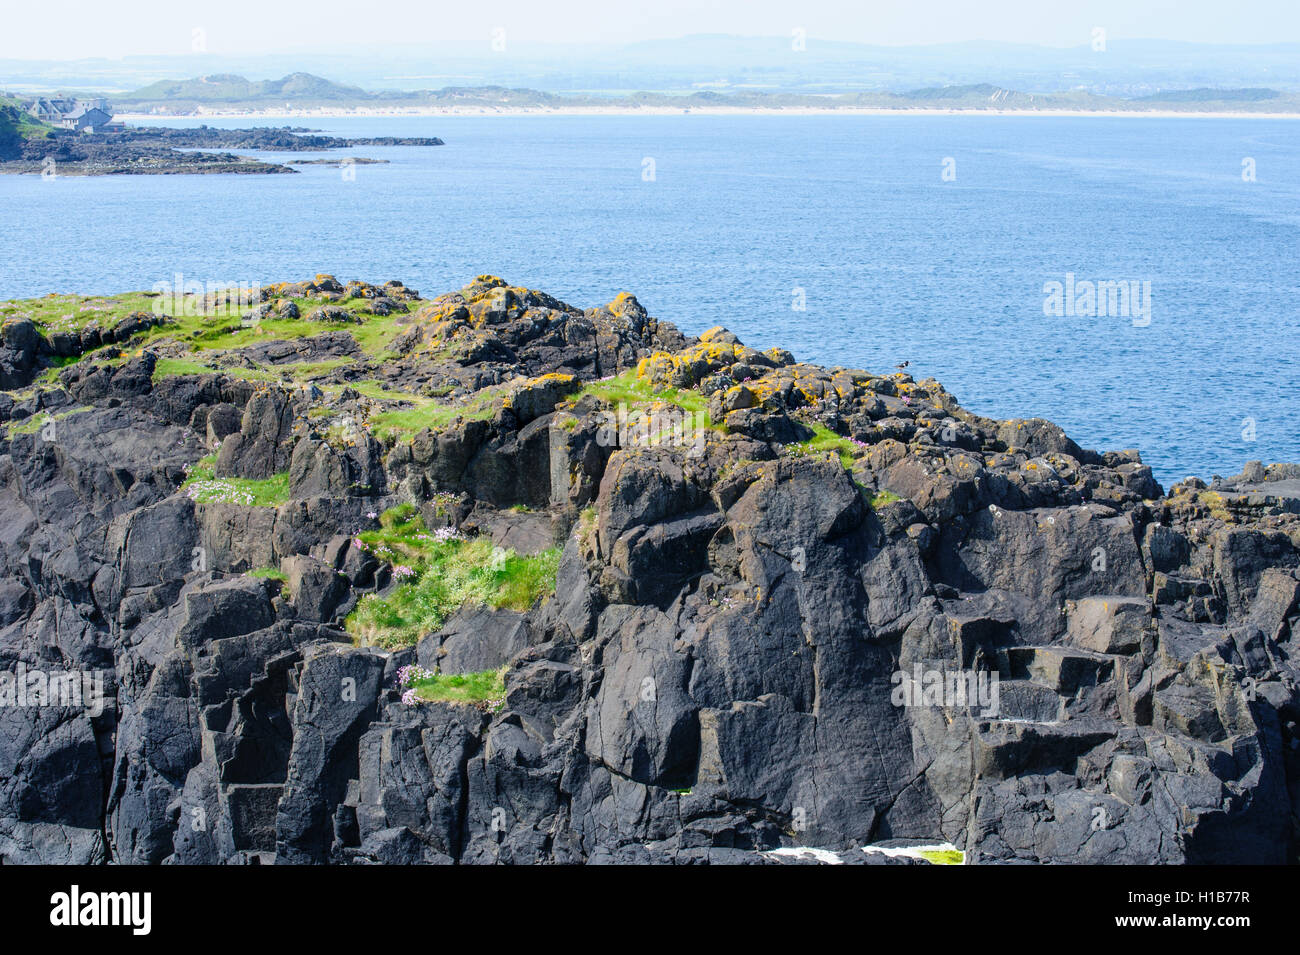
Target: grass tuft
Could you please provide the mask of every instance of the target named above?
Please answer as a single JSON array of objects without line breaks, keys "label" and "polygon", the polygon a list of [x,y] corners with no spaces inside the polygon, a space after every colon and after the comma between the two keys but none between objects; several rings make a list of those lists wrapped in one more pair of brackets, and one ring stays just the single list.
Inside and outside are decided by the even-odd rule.
[{"label": "grass tuft", "polygon": [[831,452],[837,454],[843,467],[849,469],[866,446],[852,438],[837,434],[824,425],[816,423],[811,423],[814,435],[811,439],[788,446],[787,453],[794,455]]},{"label": "grass tuft", "polygon": [[288,575],[276,567],[266,566],[253,569],[246,572],[245,576],[263,579],[273,579],[283,581],[287,581]]},{"label": "grass tuft", "polygon": [[870,501],[871,508],[875,510],[887,505],[902,500],[899,495],[891,491],[883,490],[873,495]]},{"label": "grass tuft", "polygon": [[93,410],[93,406],[80,406],[53,414],[46,412],[40,412],[18,422],[9,424],[7,431],[9,438],[21,434],[34,434],[43,430],[47,422],[60,420],[73,415]]},{"label": "grass tuft", "polygon": [[508,668],[504,666],[498,669],[465,674],[437,674],[413,681],[411,687],[419,700],[430,702],[487,703],[502,700],[505,695],[504,676]]},{"label": "grass tuft", "polygon": [[486,538],[467,539],[450,527],[428,532],[418,512],[409,504],[383,513],[378,529],[360,533],[353,543],[392,565],[396,585],[385,595],[371,594],[362,599],[346,621],[347,630],[359,644],[395,648],[412,645],[429,632],[437,631],[456,610],[466,603],[521,611],[529,609],[539,598],[553,593],[561,551],[555,548],[529,557],[495,546]]},{"label": "grass tuft", "polygon": [[212,454],[202,459],[189,469],[187,478],[181,487],[195,503],[234,503],[248,506],[275,507],[286,502],[289,497],[289,473],[283,472],[261,480],[234,478],[215,478],[216,455]]},{"label": "grass tuft", "polygon": [[426,429],[437,431],[444,429],[459,417],[467,421],[486,420],[492,416],[496,399],[504,393],[506,386],[496,385],[484,388],[460,402],[450,403],[423,397],[383,391],[376,386],[368,392],[354,383],[349,385],[372,398],[413,403],[414,407],[379,411],[371,416],[372,431],[380,441],[398,437],[409,438]]}]

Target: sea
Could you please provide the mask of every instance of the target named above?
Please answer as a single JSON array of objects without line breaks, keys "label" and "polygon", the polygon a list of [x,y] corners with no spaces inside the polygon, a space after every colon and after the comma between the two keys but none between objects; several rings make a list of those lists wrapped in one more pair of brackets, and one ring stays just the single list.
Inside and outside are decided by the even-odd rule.
[{"label": "sea", "polygon": [[[64,292],[99,294],[151,288],[174,280],[258,284],[330,273],[342,279],[400,280],[432,298],[488,272],[586,308],[630,291],[655,315],[692,334],[720,324],[754,347],[781,346],[805,361],[936,378],[969,410],[991,417],[1050,418],[1086,448],[1139,450],[1165,487],[1187,476],[1233,475],[1249,460],[1300,461],[1300,121],[1282,119],[948,115],[683,114],[677,115],[487,115],[208,120],[212,126],[295,125],[341,136],[439,136],[444,147],[347,148],[332,155],[390,160],[384,165],[300,166],[298,175],[64,177],[0,176],[0,300]],[[269,153],[271,161],[321,157]]]}]

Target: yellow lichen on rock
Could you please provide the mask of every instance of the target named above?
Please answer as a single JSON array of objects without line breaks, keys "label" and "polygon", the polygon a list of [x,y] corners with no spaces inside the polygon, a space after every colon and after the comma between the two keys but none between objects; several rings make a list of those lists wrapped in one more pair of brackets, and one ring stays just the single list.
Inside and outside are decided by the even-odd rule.
[{"label": "yellow lichen on rock", "polygon": [[675,353],[656,352],[638,364],[637,376],[647,380],[655,387],[691,388],[710,375],[730,367],[745,358],[747,350],[744,346],[727,343],[700,342]]}]

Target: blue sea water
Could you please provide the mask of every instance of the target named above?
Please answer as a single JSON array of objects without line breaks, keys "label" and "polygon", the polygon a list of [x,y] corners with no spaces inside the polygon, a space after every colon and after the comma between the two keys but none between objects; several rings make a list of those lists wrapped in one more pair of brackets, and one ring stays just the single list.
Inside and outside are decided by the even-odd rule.
[{"label": "blue sea water", "polygon": [[[1137,447],[1165,485],[1188,475],[1233,474],[1249,459],[1300,461],[1300,272],[1300,122],[1260,119],[749,115],[691,116],[347,118],[297,121],[336,135],[441,136],[444,148],[362,148],[344,152],[392,160],[390,165],[358,166],[350,182],[336,168],[307,166],[295,176],[114,177],[89,179],[0,176],[0,299],[67,291],[99,293],[148,288],[181,272],[187,280],[265,283],[323,272],[375,281],[397,278],[429,295],[449,291],[487,271],[585,307],[630,290],[656,315],[692,334],[721,323],[755,347],[781,345],[803,360],[888,371],[906,359],[916,377],[935,376],[970,410],[996,417],[1047,417],[1085,446],[1103,449]],[[1150,283],[1150,324],[1122,316],[1045,316],[1044,285],[1067,276]],[[1254,159],[1255,182],[1241,176],[1245,159]],[[806,310],[795,310],[796,288],[804,291]]]}]

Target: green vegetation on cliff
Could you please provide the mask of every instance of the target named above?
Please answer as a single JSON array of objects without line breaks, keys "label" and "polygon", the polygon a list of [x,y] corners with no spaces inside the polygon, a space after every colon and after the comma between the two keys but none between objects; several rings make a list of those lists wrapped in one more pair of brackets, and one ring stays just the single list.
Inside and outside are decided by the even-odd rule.
[{"label": "green vegetation on cliff", "polygon": [[52,127],[36,119],[22,109],[18,101],[10,98],[0,97],[0,161],[17,158],[24,140],[46,138],[53,131]]},{"label": "green vegetation on cliff", "polygon": [[[1300,587],[1300,465],[1250,463],[1239,477],[1185,481],[1166,496],[1136,451],[1090,452],[1041,419],[998,421],[967,412],[936,381],[801,363],[785,350],[749,348],[721,327],[691,339],[626,295],[589,310],[484,275],[408,314],[413,292],[322,277],[272,288],[255,307],[156,325],[151,311],[108,325],[79,298],[4,305],[0,422],[22,432],[1,443],[7,575],[0,575],[0,605],[31,650],[57,645],[70,660],[112,657],[119,697],[102,715],[116,772],[140,784],[105,791],[100,760],[67,750],[67,727],[31,714],[25,757],[10,772],[18,791],[44,792],[64,778],[45,831],[22,835],[23,807],[0,808],[0,861],[104,863],[711,862],[887,862],[1285,862],[1294,789],[1257,783],[1286,777],[1276,730],[1300,704],[1292,649]],[[177,773],[158,773],[167,759],[244,797],[211,802],[227,840],[190,840],[177,830]],[[1041,831],[1045,812],[1078,821],[1080,787],[1106,781],[1111,839],[1072,823]],[[996,749],[996,758],[919,764],[909,738],[945,733],[954,753]],[[688,416],[692,441],[608,440],[612,405],[654,439]],[[1224,782],[1210,761],[1231,759],[1251,813],[1224,829]],[[1209,801],[1123,799],[1134,778],[1154,792],[1211,793]],[[1259,652],[1221,667],[1225,634],[1248,633]],[[94,320],[111,335],[39,327],[24,306],[52,322]],[[195,712],[223,735],[217,746],[193,746]],[[385,447],[375,429],[439,429]],[[945,808],[980,803],[981,818],[955,827]],[[45,591],[95,599],[26,600],[35,569]],[[318,322],[287,305],[330,293]],[[1132,754],[1138,738],[1149,753],[1204,753],[1176,764]],[[360,818],[349,815],[357,777],[372,789]],[[815,790],[825,811],[807,820],[794,804]],[[900,658],[927,669],[898,686]],[[315,334],[269,337],[277,324]],[[490,415],[458,427],[448,414]],[[397,659],[373,650],[417,646]]]},{"label": "green vegetation on cliff", "polygon": [[505,697],[504,676],[508,667],[463,674],[448,674],[436,673],[414,677],[409,684],[417,700],[427,702],[488,703],[501,700]]},{"label": "green vegetation on cliff", "polygon": [[[288,294],[270,299],[276,310],[264,318],[247,318],[261,303],[206,303],[194,295],[173,299],[152,291],[103,296],[52,293],[41,298],[0,302],[0,320],[30,319],[44,337],[58,334],[82,336],[92,327],[107,333],[133,317],[165,316],[164,322],[137,330],[128,341],[132,352],[165,345],[169,347],[157,363],[154,378],[220,372],[236,378],[259,381],[306,381],[326,374],[349,361],[343,358],[256,368],[221,361],[216,353],[279,341],[295,341],[333,330],[347,330],[365,357],[378,360],[386,358],[389,347],[410,320],[410,312],[395,311],[387,316],[373,313],[371,299]],[[55,360],[58,367],[84,360],[103,360],[105,348],[127,344],[109,341],[85,349],[81,354]],[[351,382],[356,391],[386,400],[421,400],[399,392],[380,389],[377,383]],[[412,308],[418,306],[418,299],[410,299]]]},{"label": "green vegetation on cliff", "polygon": [[272,579],[286,582],[289,576],[278,568],[269,566],[256,568],[247,572],[245,576],[261,579]]},{"label": "green vegetation on cliff", "polygon": [[844,467],[850,468],[857,456],[861,454],[864,446],[852,438],[839,435],[820,423],[813,423],[814,437],[797,446],[811,453],[831,452],[835,453]]},{"label": "green vegetation on cliff", "polygon": [[72,415],[92,410],[92,406],[82,406],[54,413],[48,412],[40,412],[27,418],[6,425],[9,438],[19,434],[35,434],[41,431],[48,422],[56,422]]},{"label": "green vegetation on cliff", "polygon": [[466,421],[485,420],[493,413],[496,401],[506,390],[501,386],[489,386],[458,402],[444,402],[418,396],[404,395],[398,396],[385,392],[367,392],[352,384],[360,393],[382,400],[402,399],[415,406],[408,408],[394,408],[377,412],[372,418],[375,435],[383,441],[391,437],[409,438],[425,429],[438,430],[450,424],[459,417]]},{"label": "green vegetation on cliff", "polygon": [[289,499],[289,476],[287,471],[262,480],[235,478],[216,478],[215,473],[216,455],[212,454],[202,459],[191,468],[182,488],[195,503],[232,503],[258,507],[276,507]]},{"label": "green vegetation on cliff", "polygon": [[560,551],[554,548],[533,556],[523,556],[496,546],[484,537],[468,539],[449,527],[429,532],[419,514],[408,504],[383,513],[378,529],[359,534],[352,544],[391,564],[395,586],[387,595],[372,594],[363,598],[346,622],[347,630],[358,643],[390,648],[412,645],[423,636],[440,628],[448,617],[465,603],[525,611],[542,596],[553,594]]}]

